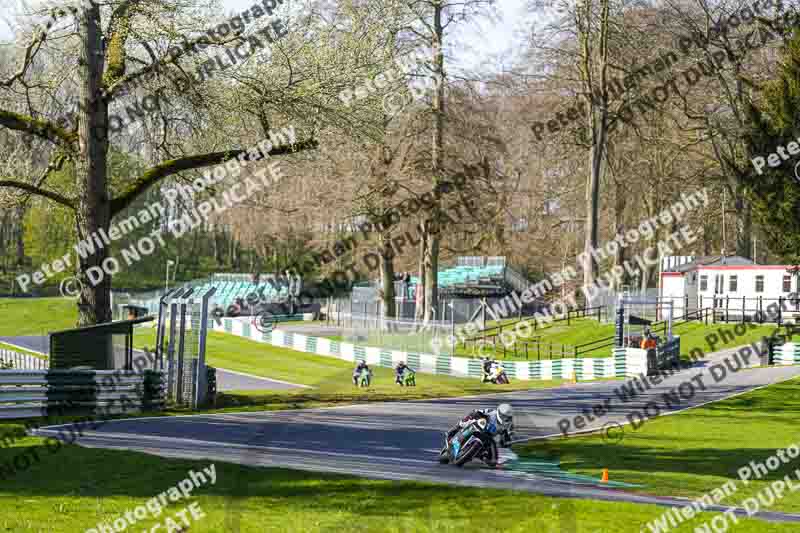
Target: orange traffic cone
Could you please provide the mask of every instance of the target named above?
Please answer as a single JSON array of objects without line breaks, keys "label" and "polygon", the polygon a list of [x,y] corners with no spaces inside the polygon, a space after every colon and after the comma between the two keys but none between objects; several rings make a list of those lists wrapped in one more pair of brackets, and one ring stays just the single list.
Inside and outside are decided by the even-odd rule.
[{"label": "orange traffic cone", "polygon": [[609,481],[608,470],[609,469],[605,468],[602,471],[602,473],[601,482],[605,483]]}]

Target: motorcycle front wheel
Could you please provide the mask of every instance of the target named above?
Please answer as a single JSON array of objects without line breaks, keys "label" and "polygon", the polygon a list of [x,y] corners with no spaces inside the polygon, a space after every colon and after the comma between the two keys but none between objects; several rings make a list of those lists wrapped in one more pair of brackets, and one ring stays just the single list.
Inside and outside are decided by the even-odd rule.
[{"label": "motorcycle front wheel", "polygon": [[438,460],[440,464],[448,464],[449,462],[449,454],[447,448],[444,448],[440,453]]},{"label": "motorcycle front wheel", "polygon": [[457,467],[461,467],[468,462],[473,459],[482,448],[481,442],[477,440],[474,440],[468,444],[466,448],[462,449],[458,455],[453,462]]}]

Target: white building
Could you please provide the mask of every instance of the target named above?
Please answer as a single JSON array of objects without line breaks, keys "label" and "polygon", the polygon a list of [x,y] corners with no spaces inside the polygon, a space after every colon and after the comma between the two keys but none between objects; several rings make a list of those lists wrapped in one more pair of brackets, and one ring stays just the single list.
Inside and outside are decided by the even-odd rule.
[{"label": "white building", "polygon": [[664,258],[660,275],[659,292],[661,298],[673,301],[674,317],[681,317],[698,309],[714,308],[719,313],[728,313],[731,320],[741,319],[743,308],[745,316],[755,319],[771,304],[780,303],[784,310],[786,319],[792,318],[795,313],[800,313],[800,305],[797,267],[793,265],[758,265],[749,259],[738,256],[703,256],[705,257]]}]

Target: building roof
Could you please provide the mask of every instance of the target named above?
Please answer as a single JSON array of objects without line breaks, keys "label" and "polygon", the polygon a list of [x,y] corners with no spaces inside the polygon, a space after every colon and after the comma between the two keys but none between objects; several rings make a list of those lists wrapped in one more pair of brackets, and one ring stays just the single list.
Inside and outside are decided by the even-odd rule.
[{"label": "building roof", "polygon": [[699,256],[690,262],[675,266],[664,272],[678,272],[682,273],[694,270],[702,266],[738,266],[755,265],[753,261],[747,258],[735,255],[721,256],[723,255],[717,255],[713,256]]}]

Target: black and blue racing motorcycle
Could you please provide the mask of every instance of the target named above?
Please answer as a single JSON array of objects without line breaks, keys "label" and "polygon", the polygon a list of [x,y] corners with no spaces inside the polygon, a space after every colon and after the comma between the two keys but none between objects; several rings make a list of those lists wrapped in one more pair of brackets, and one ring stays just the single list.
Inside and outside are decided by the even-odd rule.
[{"label": "black and blue racing motorcycle", "polygon": [[487,430],[488,421],[484,418],[477,418],[457,431],[452,438],[448,438],[448,433],[445,433],[445,441],[444,446],[440,453],[439,462],[443,464],[451,463],[460,468],[473,459],[482,460],[488,467],[495,468],[498,462],[498,449],[494,438]]}]

